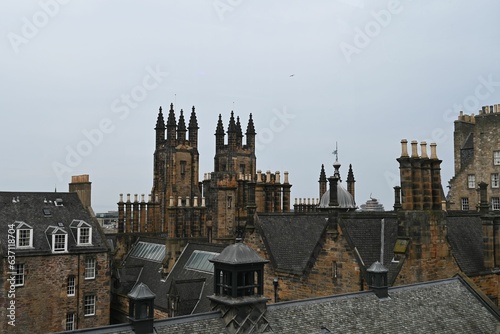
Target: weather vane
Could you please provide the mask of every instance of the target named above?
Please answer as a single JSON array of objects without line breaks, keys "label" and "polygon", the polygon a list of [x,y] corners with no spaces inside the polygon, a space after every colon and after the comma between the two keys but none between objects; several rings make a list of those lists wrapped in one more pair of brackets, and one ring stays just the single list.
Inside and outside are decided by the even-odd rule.
[{"label": "weather vane", "polygon": [[336,146],[334,151],[331,153],[334,154],[336,157],[336,161],[338,161],[338,148],[337,143],[336,141]]}]

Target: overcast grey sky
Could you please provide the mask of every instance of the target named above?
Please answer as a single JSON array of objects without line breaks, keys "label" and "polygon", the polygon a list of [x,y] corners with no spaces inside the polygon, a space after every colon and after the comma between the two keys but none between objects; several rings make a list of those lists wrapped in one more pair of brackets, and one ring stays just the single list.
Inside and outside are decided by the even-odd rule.
[{"label": "overcast grey sky", "polygon": [[389,210],[393,204],[393,186],[399,182],[400,139],[437,142],[444,188],[453,174],[453,122],[460,111],[476,114],[481,105],[500,103],[500,1],[370,1],[366,0],[280,1],[207,0],[203,1],[83,1],[41,0],[37,1],[2,1],[0,5],[1,39],[0,119],[1,158],[0,191],[67,191],[71,175],[90,174],[93,188],[92,201],[95,212],[115,210],[120,193],[149,193],[151,189],[155,123],[159,106],[167,110],[170,103],[176,103],[176,117],[181,108],[188,112],[195,105],[199,124],[200,179],[213,168],[216,122],[221,112],[226,130],[231,109],[240,116],[244,129],[252,112],[258,136],[257,169],[289,171],[293,198],[317,197],[320,166],[324,163],[329,176],[333,173],[333,151],[337,141],[344,187],[349,163],[353,165],[356,182],[356,201],[359,206],[373,195]]}]

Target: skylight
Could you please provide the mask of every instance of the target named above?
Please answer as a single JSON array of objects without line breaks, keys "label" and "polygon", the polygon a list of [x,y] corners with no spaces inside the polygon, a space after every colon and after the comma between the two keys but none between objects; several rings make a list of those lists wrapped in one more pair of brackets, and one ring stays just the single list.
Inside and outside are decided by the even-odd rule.
[{"label": "skylight", "polygon": [[165,257],[165,245],[145,242],[138,242],[136,246],[135,246],[130,254],[131,257],[140,258],[157,262],[162,262]]},{"label": "skylight", "polygon": [[198,250],[194,250],[187,262],[185,268],[187,269],[211,273],[213,274],[213,263],[208,261],[213,258],[219,254],[219,253],[203,251]]}]

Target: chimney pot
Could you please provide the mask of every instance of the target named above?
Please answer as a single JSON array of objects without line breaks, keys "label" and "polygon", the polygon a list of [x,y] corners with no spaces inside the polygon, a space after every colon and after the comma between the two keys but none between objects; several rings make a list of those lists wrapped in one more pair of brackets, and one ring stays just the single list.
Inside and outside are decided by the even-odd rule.
[{"label": "chimney pot", "polygon": [[408,153],[407,144],[408,141],[406,139],[402,139],[401,142],[401,157],[408,157]]},{"label": "chimney pot", "polygon": [[414,139],[411,143],[411,150],[412,148],[411,158],[416,158],[420,157],[418,155],[418,147],[417,149],[418,142],[415,140]]}]

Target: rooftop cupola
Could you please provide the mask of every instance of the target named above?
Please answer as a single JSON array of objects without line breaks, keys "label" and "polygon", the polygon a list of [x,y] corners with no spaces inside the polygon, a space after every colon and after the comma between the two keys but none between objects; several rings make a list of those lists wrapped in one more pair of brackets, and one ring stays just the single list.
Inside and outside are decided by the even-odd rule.
[{"label": "rooftop cupola", "polygon": [[132,289],[128,295],[129,301],[129,318],[136,334],[148,334],[153,333],[154,313],[154,300],[156,296],[149,288],[147,285],[141,282]]},{"label": "rooftop cupola", "polygon": [[373,290],[377,297],[384,298],[388,297],[388,280],[387,278],[388,270],[383,264],[376,260],[367,270],[368,278],[368,283],[369,287]]},{"label": "rooftop cupola", "polygon": [[264,315],[268,298],[264,297],[264,265],[270,261],[262,258],[252,249],[237,239],[236,243],[227,247],[217,256],[210,260],[214,265],[214,295],[207,297],[211,300],[213,309],[221,311],[227,329],[232,333],[249,333],[256,329],[266,328],[268,325]]}]

